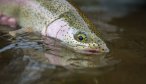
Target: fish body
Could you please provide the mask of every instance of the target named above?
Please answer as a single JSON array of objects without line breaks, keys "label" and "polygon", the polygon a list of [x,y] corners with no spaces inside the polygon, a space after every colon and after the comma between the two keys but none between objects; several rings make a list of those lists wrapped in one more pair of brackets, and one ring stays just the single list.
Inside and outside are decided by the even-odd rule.
[{"label": "fish body", "polygon": [[[97,56],[102,53],[106,53],[110,51],[109,50],[106,45],[104,41],[97,35],[99,34],[95,34],[93,28],[87,20],[86,22],[86,18],[82,17],[82,16],[78,11],[78,10],[71,5],[67,0],[0,0],[0,13],[2,13],[5,15],[10,16],[16,18],[17,24],[19,24],[22,28],[18,30],[10,32],[10,34],[14,35],[21,34],[27,32],[32,32],[46,37],[50,37],[54,39],[59,40],[60,43],[66,47],[78,53],[89,55],[95,55]],[[89,65],[88,61],[84,62],[79,64],[82,66],[83,64],[84,68],[87,64]],[[65,59],[67,60],[70,58],[69,56]]]},{"label": "fish body", "polygon": [[[68,3],[63,0],[24,0],[26,1],[22,0],[0,0],[0,10],[3,14],[14,17],[17,19],[19,25],[23,28],[32,28],[33,32],[35,31],[39,33],[41,32],[43,28],[45,28],[51,23],[58,18],[59,18],[60,15],[65,12],[69,10],[68,5],[65,4]],[[43,6],[44,5],[46,6]]]}]

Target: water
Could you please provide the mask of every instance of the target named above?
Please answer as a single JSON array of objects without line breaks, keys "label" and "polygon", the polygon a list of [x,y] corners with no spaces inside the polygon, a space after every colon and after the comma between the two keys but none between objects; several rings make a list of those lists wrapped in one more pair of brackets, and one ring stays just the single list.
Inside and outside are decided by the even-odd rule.
[{"label": "water", "polygon": [[[36,42],[29,42],[27,43],[25,39],[18,42],[20,46],[10,49],[12,50],[7,50],[2,53],[0,53],[0,84],[56,84],[145,84],[146,75],[146,53],[145,51],[146,47],[145,42],[146,44],[146,28],[145,30],[146,24],[146,12],[142,4],[144,4],[143,0],[142,0],[138,2],[135,0],[111,0],[110,4],[107,0],[103,0],[99,1],[95,0],[88,1],[90,0],[84,0],[84,4],[81,0],[76,0],[76,3],[85,13],[94,23],[104,35],[105,40],[107,44],[110,49],[110,53],[107,55],[115,60],[121,60],[119,61],[121,62],[116,65],[99,69],[94,70],[90,70],[87,74],[83,74],[79,73],[71,72],[66,69],[61,67],[57,67],[47,64],[47,63],[42,63],[42,59],[45,62],[45,59],[41,58],[33,58],[33,56],[30,58],[30,54],[32,55],[43,55],[39,53],[42,52],[41,44],[36,44]],[[1,48],[8,45],[13,44],[12,42],[4,38],[0,38],[0,46]],[[28,54],[29,55],[22,55],[25,53],[19,53],[25,50]],[[97,75],[91,75],[90,73],[92,72],[95,71]],[[24,48],[25,46],[25,49],[21,50],[22,46]],[[32,52],[35,52],[35,54],[32,54]],[[27,52],[30,51],[29,53]],[[35,60],[38,59],[40,60]]]}]

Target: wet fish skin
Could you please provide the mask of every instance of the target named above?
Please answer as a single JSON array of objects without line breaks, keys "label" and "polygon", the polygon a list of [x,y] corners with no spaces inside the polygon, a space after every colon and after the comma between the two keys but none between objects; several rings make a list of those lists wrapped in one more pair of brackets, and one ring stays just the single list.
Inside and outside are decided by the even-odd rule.
[{"label": "wet fish skin", "polygon": [[60,15],[70,10],[72,10],[73,7],[66,1],[64,0],[0,0],[0,12],[1,12],[5,15],[15,17],[17,20],[19,25],[23,28],[32,28],[32,32],[42,33],[41,32],[44,27],[45,28],[55,20],[59,18],[61,18]]},{"label": "wet fish skin", "polygon": [[[59,40],[61,44],[69,48],[70,49],[83,54],[87,54],[91,56],[93,55],[97,55],[101,53],[108,53],[109,51],[105,43],[101,38],[99,34],[95,34],[96,31],[92,30],[95,28],[88,22],[87,18],[86,18],[79,13],[77,9],[72,6],[67,0],[0,0],[0,13],[2,13],[5,15],[16,18],[17,23],[22,27],[21,29],[14,31],[9,32],[11,35],[16,36],[19,34],[22,34],[27,32],[34,33]],[[90,63],[87,61],[85,61],[79,64],[78,62],[77,64],[85,66],[93,65],[95,63]],[[69,57],[65,57],[63,61],[66,61],[66,63],[64,65],[70,62],[67,61],[68,60],[71,58]],[[73,62],[70,64],[75,63],[74,59]],[[63,54],[65,52],[63,52],[59,54]]]}]

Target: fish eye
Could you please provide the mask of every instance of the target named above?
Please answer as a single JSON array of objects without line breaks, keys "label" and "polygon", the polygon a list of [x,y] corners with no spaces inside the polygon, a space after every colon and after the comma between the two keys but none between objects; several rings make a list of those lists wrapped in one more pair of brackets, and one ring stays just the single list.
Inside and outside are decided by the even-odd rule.
[{"label": "fish eye", "polygon": [[81,42],[84,38],[83,36],[78,36],[78,38]]},{"label": "fish eye", "polygon": [[75,39],[80,42],[85,42],[83,43],[87,42],[87,36],[85,32],[79,32],[75,35]]}]

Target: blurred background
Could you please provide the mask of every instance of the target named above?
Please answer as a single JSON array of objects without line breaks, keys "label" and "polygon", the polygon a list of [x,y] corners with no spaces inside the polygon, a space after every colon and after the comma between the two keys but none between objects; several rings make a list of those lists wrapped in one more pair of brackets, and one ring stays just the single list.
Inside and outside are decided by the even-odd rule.
[{"label": "blurred background", "polygon": [[[146,84],[146,80],[145,82],[146,76],[146,54],[145,49],[146,51],[146,44],[145,46],[146,40],[146,4],[145,0],[70,0],[73,4],[79,8],[94,24],[102,33],[105,40],[110,50],[109,56],[116,60],[121,60],[120,63],[115,66],[113,70],[107,73],[94,77],[87,76],[71,77],[65,79],[63,78],[57,78],[49,79],[48,81],[47,77],[51,77],[50,76],[45,74],[50,74],[50,71],[46,71],[42,73],[43,77],[31,84]],[[11,51],[9,51],[2,53],[0,53],[0,84],[16,84],[19,79],[20,75],[20,73],[24,70],[25,62],[23,64],[20,60],[18,56],[16,56],[17,52],[14,52],[15,50]],[[10,42],[2,38],[0,38],[0,48],[4,47],[5,45],[10,44]],[[51,74],[51,76],[54,75],[55,74]],[[24,78],[26,81],[27,79]],[[35,76],[38,77],[38,75]],[[24,83],[27,84],[29,83]]]}]

